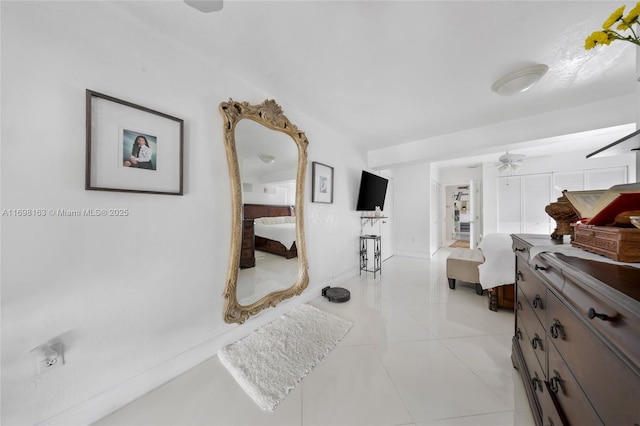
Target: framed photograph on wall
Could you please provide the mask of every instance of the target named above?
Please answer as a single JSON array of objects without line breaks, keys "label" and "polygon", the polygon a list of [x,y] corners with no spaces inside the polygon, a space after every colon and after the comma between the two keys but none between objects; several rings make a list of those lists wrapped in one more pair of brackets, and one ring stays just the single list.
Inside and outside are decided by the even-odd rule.
[{"label": "framed photograph on wall", "polygon": [[183,144],[184,120],[147,108],[86,89],[86,165],[85,190],[95,190],[178,195],[183,195]]},{"label": "framed photograph on wall", "polygon": [[333,182],[334,172],[333,168],[324,164],[316,162],[312,162],[312,202],[325,203],[333,203]]}]

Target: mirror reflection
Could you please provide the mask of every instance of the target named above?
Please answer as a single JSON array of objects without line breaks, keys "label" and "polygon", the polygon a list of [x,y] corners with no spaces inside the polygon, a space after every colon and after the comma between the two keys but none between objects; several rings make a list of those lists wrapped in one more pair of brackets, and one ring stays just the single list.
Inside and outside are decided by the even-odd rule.
[{"label": "mirror reflection", "polygon": [[304,229],[304,195],[308,140],[302,132],[284,116],[280,107],[271,99],[257,105],[230,101],[219,104],[224,120],[223,130],[232,192],[232,239],[227,283],[223,295],[225,304],[223,318],[228,323],[241,323],[251,316],[268,307],[275,306],[283,300],[300,294],[307,286],[309,282]]},{"label": "mirror reflection", "polygon": [[270,293],[288,289],[296,281],[298,274],[298,262],[296,242],[296,219],[295,215],[297,162],[298,156],[297,147],[294,140],[286,134],[272,130],[251,120],[244,119],[237,124],[235,132],[236,146],[240,172],[243,222],[243,240],[236,292],[237,301],[241,305],[251,305]]}]

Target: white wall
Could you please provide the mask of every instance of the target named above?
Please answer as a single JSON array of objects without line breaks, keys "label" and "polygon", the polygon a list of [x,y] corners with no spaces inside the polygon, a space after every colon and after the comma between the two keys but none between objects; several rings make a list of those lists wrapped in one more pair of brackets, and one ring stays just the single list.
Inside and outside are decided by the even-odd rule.
[{"label": "white wall", "polygon": [[[364,168],[364,157],[351,148],[347,136],[336,134],[272,94],[259,90],[223,68],[223,63],[210,63],[124,13],[115,5],[103,2],[1,2],[2,55],[2,209],[52,209],[119,208],[128,210],[128,217],[2,217],[2,424],[89,423],[212,355],[221,346],[300,303],[319,295],[323,285],[356,274],[359,222],[354,207],[360,171]],[[254,103],[273,97],[310,140],[309,161],[319,161],[335,167],[334,204],[311,204],[308,191],[305,215],[310,266],[310,287],[302,296],[267,311],[240,327],[222,322],[222,296],[229,257],[231,212],[229,183],[218,104],[231,98]],[[85,92],[87,88],[185,119],[185,196],[133,194],[84,190],[85,148]],[[65,344],[65,366],[38,376],[29,350],[54,338]],[[307,173],[307,192],[311,178],[310,166]]]},{"label": "white wall", "polygon": [[439,182],[444,185],[449,185],[468,184],[473,180],[482,180],[482,166],[480,165],[472,168],[466,167],[458,167],[454,168],[452,167],[442,168],[439,174],[440,178]]},{"label": "white wall", "polygon": [[431,174],[429,164],[421,164],[404,167],[394,170],[394,232],[395,254],[426,258],[430,256],[430,220],[429,197]]}]

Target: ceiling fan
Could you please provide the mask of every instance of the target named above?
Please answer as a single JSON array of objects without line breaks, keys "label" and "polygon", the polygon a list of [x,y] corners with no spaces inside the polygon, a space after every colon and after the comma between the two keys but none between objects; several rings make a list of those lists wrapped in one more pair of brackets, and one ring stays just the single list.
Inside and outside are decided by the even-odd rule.
[{"label": "ceiling fan", "polygon": [[505,154],[501,155],[498,159],[499,163],[497,163],[498,167],[498,171],[501,172],[508,171],[508,172],[516,170],[521,167],[523,159],[527,156],[520,154],[511,154],[507,151]]}]

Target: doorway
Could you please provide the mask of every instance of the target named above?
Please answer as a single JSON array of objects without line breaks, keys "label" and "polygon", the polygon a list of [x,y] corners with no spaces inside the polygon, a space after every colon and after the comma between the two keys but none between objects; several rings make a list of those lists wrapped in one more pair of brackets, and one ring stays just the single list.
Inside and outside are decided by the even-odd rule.
[{"label": "doorway", "polygon": [[471,231],[471,205],[469,183],[462,183],[464,184],[449,185],[445,187],[445,245],[451,247],[470,247]]}]

